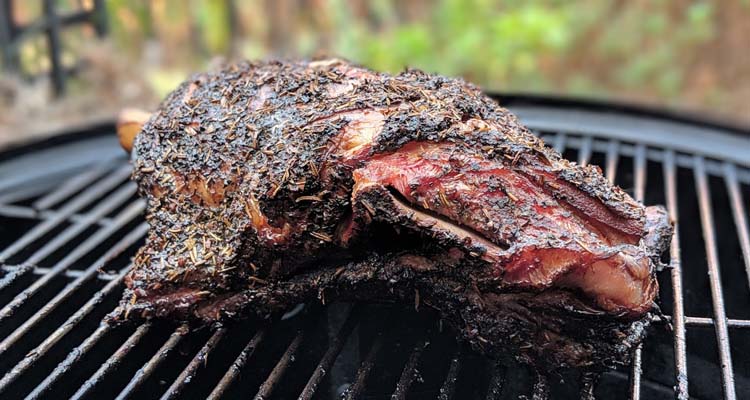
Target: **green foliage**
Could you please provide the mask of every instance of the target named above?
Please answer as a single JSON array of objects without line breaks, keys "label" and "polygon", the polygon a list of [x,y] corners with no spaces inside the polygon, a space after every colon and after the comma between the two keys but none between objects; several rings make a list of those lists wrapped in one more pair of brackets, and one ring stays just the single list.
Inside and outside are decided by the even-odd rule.
[{"label": "green foliage", "polygon": [[[388,25],[379,30],[368,29],[353,18],[340,0],[330,0],[329,7],[334,11],[337,36],[333,52],[380,70],[398,72],[407,65],[451,75],[462,75],[479,82],[507,83],[514,79],[519,79],[533,88],[545,87],[540,57],[560,56],[570,48],[577,29],[573,29],[574,9],[566,5],[545,6],[534,2],[518,2],[500,6],[491,1],[475,0],[468,1],[442,0],[423,19],[409,23]],[[395,14],[393,2],[375,2],[374,14],[383,19]]]},{"label": "green foliage", "polygon": [[[190,70],[205,64],[215,55],[252,58],[272,56],[313,56],[321,53],[345,57],[378,70],[398,72],[409,66],[449,75],[461,75],[486,88],[510,91],[557,91],[588,95],[599,95],[618,91],[646,93],[667,99],[679,97],[689,76],[690,50],[701,49],[717,37],[716,3],[698,0],[677,11],[670,1],[626,2],[614,0],[563,1],[559,0],[414,0],[410,3],[388,0],[353,2],[342,0],[297,1],[289,3],[281,20],[272,19],[275,3],[260,1],[234,1],[236,10],[230,9],[229,0],[177,1],[111,0],[108,4],[114,37],[124,48],[136,48],[149,37],[171,47],[167,49],[179,63],[153,70],[149,78],[160,92],[174,81],[175,71]],[[282,50],[271,38],[273,26],[287,32]],[[238,18],[238,35],[233,33],[228,22],[230,14]]]},{"label": "green foliage", "polygon": [[684,10],[683,14],[677,17],[671,16],[668,2],[663,2],[646,8],[633,7],[625,9],[607,28],[597,48],[604,56],[615,64],[611,76],[613,81],[626,90],[634,91],[645,87],[665,98],[672,98],[678,96],[683,85],[685,64],[681,60],[684,49],[698,48],[713,38],[714,25],[712,4],[707,2],[695,2]]},{"label": "green foliage", "polygon": [[231,38],[230,25],[227,23],[230,17],[228,3],[222,0],[205,0],[197,3],[195,15],[196,15],[199,29],[202,37],[202,41],[210,53],[223,53],[228,52]]},{"label": "green foliage", "polygon": [[148,71],[146,78],[148,83],[155,94],[159,98],[163,98],[173,90],[188,76],[189,72],[179,69],[169,69],[161,68],[159,69],[155,69]]}]

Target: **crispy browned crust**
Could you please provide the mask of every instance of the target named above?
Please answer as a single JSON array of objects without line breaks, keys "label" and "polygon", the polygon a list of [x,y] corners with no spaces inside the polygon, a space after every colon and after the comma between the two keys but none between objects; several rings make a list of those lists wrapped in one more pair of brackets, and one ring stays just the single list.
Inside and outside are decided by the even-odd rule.
[{"label": "crispy browned crust", "polygon": [[614,318],[592,307],[573,292],[561,291],[492,293],[483,291],[466,271],[466,267],[455,264],[440,256],[418,256],[410,254],[373,254],[360,261],[298,274],[291,278],[220,296],[205,297],[198,291],[181,291],[178,298],[161,297],[137,302],[130,308],[123,307],[113,314],[114,321],[121,321],[125,312],[129,312],[132,319],[139,320],[144,317],[181,319],[200,324],[228,321],[252,316],[265,319],[277,317],[300,302],[317,301],[326,304],[337,301],[367,301],[386,302],[393,301],[435,309],[455,330],[458,336],[479,352],[498,359],[511,358],[534,366],[541,371],[552,371],[569,367],[582,368],[594,371],[629,363],[632,350],[643,340],[653,315],[649,313],[634,320]]},{"label": "crispy browned crust", "polygon": [[[351,212],[352,171],[358,164],[333,152],[348,121],[344,114],[374,109],[386,116],[381,132],[364,158],[394,151],[411,142],[454,143],[467,153],[511,166],[586,218],[608,227],[634,242],[645,240],[643,250],[657,260],[672,230],[665,217],[647,226],[645,208],[605,179],[596,167],[582,167],[563,159],[521,125],[513,115],[464,81],[408,70],[396,76],[376,73],[338,60],[322,62],[278,62],[234,64],[216,73],[196,74],[169,96],[135,139],[132,157],[134,168],[133,177],[148,204],[147,219],[151,227],[144,247],[136,255],[121,308],[112,320],[162,317],[209,322],[249,315],[270,316],[298,302],[317,297],[372,300],[390,298],[413,301],[415,291],[453,323],[464,338],[492,355],[509,348],[518,358],[531,362],[553,361],[553,365],[609,365],[627,360],[627,349],[640,340],[649,317],[646,309],[615,316],[594,308],[576,292],[552,288],[522,291],[517,288],[485,287],[482,280],[493,273],[479,260],[461,258],[461,269],[433,259],[420,270],[404,264],[404,253],[360,254],[338,242],[342,223]],[[439,240],[409,251],[409,257],[429,258],[455,244]],[[487,126],[467,136],[464,122],[482,120]],[[360,258],[343,264],[341,258]]]}]

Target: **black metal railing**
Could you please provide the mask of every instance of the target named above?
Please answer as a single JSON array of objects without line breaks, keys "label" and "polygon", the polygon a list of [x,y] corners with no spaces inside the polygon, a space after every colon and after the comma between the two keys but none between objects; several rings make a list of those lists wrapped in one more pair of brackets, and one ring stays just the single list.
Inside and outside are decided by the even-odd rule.
[{"label": "black metal railing", "polygon": [[49,72],[54,91],[57,96],[64,94],[66,89],[66,77],[76,70],[76,66],[65,67],[62,62],[62,51],[63,45],[61,37],[63,30],[82,24],[91,24],[99,37],[104,36],[107,30],[107,19],[103,0],[92,0],[89,6],[80,5],[79,9],[75,11],[62,13],[58,11],[57,2],[53,0],[42,0],[42,14],[34,21],[24,24],[17,23],[14,12],[14,0],[0,0],[0,44],[3,66],[6,70],[20,73],[26,77],[32,79],[36,77],[25,71],[20,59],[20,50],[23,43],[39,34],[46,36],[49,63],[50,67]]}]

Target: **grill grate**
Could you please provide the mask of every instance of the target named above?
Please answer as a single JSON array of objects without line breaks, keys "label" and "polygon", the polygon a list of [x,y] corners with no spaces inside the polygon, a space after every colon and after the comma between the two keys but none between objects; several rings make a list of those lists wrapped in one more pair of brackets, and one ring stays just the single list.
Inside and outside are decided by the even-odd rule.
[{"label": "grill grate", "polygon": [[[497,366],[462,347],[429,311],[362,304],[300,307],[273,325],[253,326],[248,322],[191,332],[184,326],[157,321],[134,327],[111,328],[98,322],[117,305],[130,258],[145,237],[144,202],[135,196],[135,185],[128,181],[130,168],[109,131],[99,138],[61,145],[15,157],[0,164],[0,365],[0,394],[5,398],[41,398],[55,393],[55,397],[124,399],[144,395],[163,398],[229,398],[255,393],[257,398],[323,399],[328,398],[513,398],[523,394],[534,398],[599,396],[603,398],[737,398],[737,393],[750,393],[750,306],[750,236],[747,205],[750,200],[750,162],[742,152],[750,148],[750,140],[711,128],[658,119],[590,111],[573,112],[541,106],[519,105],[513,110],[554,148],[580,163],[601,165],[606,177],[648,204],[665,204],[677,226],[670,253],[671,270],[660,275],[662,307],[670,317],[660,320],[642,348],[636,348],[631,368],[606,373],[596,385],[591,376],[546,380],[518,366]],[[75,157],[95,149],[98,157]],[[623,137],[622,130],[636,132]],[[31,176],[28,165],[36,165]]]}]

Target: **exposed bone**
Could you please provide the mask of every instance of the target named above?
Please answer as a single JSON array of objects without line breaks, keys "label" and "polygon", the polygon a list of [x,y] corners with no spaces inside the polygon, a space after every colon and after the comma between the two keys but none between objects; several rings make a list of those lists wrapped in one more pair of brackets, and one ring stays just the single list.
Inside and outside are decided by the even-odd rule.
[{"label": "exposed bone", "polygon": [[118,116],[116,127],[118,137],[121,146],[129,153],[131,152],[135,137],[141,130],[144,124],[148,121],[152,114],[148,112],[138,109],[127,108],[122,110]]}]

